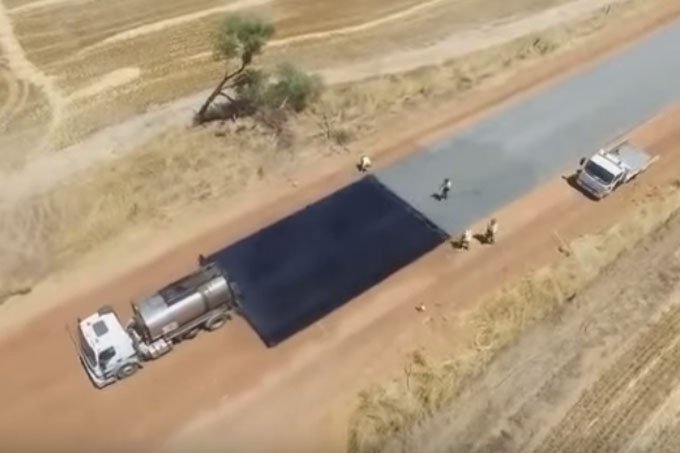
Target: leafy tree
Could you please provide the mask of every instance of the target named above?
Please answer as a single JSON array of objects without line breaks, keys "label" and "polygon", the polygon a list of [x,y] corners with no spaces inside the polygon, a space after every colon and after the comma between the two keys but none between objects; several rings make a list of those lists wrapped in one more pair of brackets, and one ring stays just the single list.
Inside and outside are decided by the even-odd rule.
[{"label": "leafy tree", "polygon": [[276,76],[276,81],[268,87],[266,98],[267,104],[272,107],[284,108],[299,112],[305,109],[309,103],[317,99],[321,93],[322,87],[321,79],[318,76],[310,75],[298,69],[289,63],[283,63],[278,66]]},{"label": "leafy tree", "polygon": [[254,80],[254,73],[245,73],[253,61],[254,57],[260,54],[267,43],[274,33],[274,28],[272,24],[256,17],[235,15],[227,18],[221,23],[215,36],[214,49],[213,55],[215,59],[223,60],[225,64],[225,72],[223,77],[215,88],[207,98],[197,113],[196,117],[199,122],[203,122],[210,107],[218,96],[222,96],[233,102],[235,100],[225,91],[230,88],[235,88],[229,83],[235,81],[242,87],[247,85]]}]

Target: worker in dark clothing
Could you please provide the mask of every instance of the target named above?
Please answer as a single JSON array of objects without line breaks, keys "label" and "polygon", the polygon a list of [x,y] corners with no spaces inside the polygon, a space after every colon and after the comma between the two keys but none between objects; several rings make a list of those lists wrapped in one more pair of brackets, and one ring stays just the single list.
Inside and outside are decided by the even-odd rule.
[{"label": "worker in dark clothing", "polygon": [[451,178],[445,178],[440,187],[440,189],[439,198],[443,200],[447,199],[449,193],[452,188],[452,183],[450,179]]},{"label": "worker in dark clothing", "polygon": [[497,235],[498,231],[498,224],[495,218],[493,218],[489,223],[486,230],[485,238],[487,243],[492,244],[496,242]]}]

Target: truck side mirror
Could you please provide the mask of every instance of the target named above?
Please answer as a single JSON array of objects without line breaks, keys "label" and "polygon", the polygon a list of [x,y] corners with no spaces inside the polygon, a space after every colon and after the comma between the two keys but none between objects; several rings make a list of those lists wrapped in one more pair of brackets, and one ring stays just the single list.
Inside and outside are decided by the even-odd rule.
[{"label": "truck side mirror", "polygon": [[582,157],[579,161],[579,167],[583,167],[584,166],[586,162],[586,158],[584,157]]},{"label": "truck side mirror", "polygon": [[205,265],[207,261],[204,255],[203,254],[199,254],[198,260],[199,266],[201,266]]}]

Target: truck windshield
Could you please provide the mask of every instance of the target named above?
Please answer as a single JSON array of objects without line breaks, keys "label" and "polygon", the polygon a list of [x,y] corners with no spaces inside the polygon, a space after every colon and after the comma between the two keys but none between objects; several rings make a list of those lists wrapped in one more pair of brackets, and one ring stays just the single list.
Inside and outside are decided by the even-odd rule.
[{"label": "truck windshield", "polygon": [[586,173],[595,178],[606,184],[608,184],[612,182],[615,176],[609,172],[605,169],[591,161],[586,164],[585,169]]},{"label": "truck windshield", "polygon": [[94,352],[86,340],[80,328],[78,328],[79,340],[80,346],[86,359],[90,366],[94,368],[96,365],[96,357]]}]

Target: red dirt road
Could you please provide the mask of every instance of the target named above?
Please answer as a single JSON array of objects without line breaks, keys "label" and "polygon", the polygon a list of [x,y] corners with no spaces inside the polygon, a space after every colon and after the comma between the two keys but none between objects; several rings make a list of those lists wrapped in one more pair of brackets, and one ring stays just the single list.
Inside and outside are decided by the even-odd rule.
[{"label": "red dirt road", "polygon": [[[164,442],[169,436],[203,414],[173,445],[183,447],[188,439],[193,448],[215,446],[243,451],[268,449],[298,451],[331,451],[344,449],[346,417],[353,394],[370,381],[397,372],[402,353],[422,343],[436,349],[456,339],[448,323],[437,321],[439,313],[452,319],[482,295],[530,267],[557,258],[554,230],[566,239],[604,227],[614,215],[639,200],[653,184],[669,183],[680,173],[680,110],[671,112],[640,130],[637,139],[663,158],[640,180],[601,203],[592,203],[558,179],[499,212],[504,239],[494,248],[476,248],[465,254],[443,246],[277,348],[267,350],[243,321],[237,319],[218,332],[203,334],[147,368],[133,378],[102,391],[93,390],[80,366],[64,325],[108,302],[126,318],[130,299],[149,292],[192,268],[197,254],[220,246],[347,182],[353,176],[348,170],[336,171],[341,162],[329,161],[313,177],[300,178],[301,189],[287,191],[275,203],[253,215],[244,207],[263,206],[264,194],[256,192],[241,202],[241,209],[231,212],[232,221],[121,278],[117,278],[70,299],[34,319],[0,343],[0,437],[3,450],[143,450]],[[381,154],[386,161],[404,153],[405,146]],[[412,308],[421,301],[428,305],[428,315],[417,314]],[[448,119],[461,113],[460,106],[449,111]],[[531,86],[526,76],[514,86]],[[487,98],[513,90],[507,86]],[[425,324],[427,315],[434,320]]]}]

